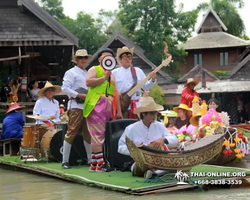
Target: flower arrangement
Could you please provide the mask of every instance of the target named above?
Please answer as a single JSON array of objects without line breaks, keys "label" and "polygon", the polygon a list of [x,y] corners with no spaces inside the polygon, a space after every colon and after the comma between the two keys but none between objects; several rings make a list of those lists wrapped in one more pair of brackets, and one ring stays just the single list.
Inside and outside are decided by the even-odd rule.
[{"label": "flower arrangement", "polygon": [[206,114],[202,117],[202,126],[204,127],[209,126],[209,125],[212,120],[213,115],[215,115],[216,119],[216,121],[217,121],[222,125],[223,125],[222,120],[218,113],[217,113],[215,109],[209,109]]},{"label": "flower arrangement", "polygon": [[180,143],[185,142],[189,142],[194,141],[195,138],[193,138],[193,133],[192,133],[195,127],[193,125],[185,126],[187,125],[183,126],[179,129],[176,129],[175,128],[174,133],[178,139],[179,144]]},{"label": "flower arrangement", "polygon": [[[237,131],[236,129],[235,133],[231,134],[228,140],[226,138],[224,142],[223,141],[223,146],[225,146],[225,150],[223,150],[223,153],[226,155],[230,155],[234,153],[237,158],[241,158],[245,156],[245,155],[249,155],[249,147],[248,142],[249,144],[249,138],[246,137],[244,133],[245,132]],[[235,137],[233,140],[233,135],[235,135]],[[230,148],[234,148],[233,150]]]},{"label": "flower arrangement", "polygon": [[196,138],[197,140],[202,138],[206,136],[206,128],[205,127],[201,127],[200,129],[199,127],[197,134],[196,133]]}]

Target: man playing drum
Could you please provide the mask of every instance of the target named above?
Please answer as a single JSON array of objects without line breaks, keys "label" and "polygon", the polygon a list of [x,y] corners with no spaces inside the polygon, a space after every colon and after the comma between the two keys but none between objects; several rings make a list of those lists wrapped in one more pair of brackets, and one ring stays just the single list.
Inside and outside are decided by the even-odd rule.
[{"label": "man playing drum", "polygon": [[91,162],[91,157],[90,136],[87,127],[86,123],[86,119],[83,115],[83,111],[84,101],[86,97],[86,92],[85,94],[75,91],[80,89],[88,91],[88,87],[86,85],[86,78],[87,72],[85,69],[86,64],[92,59],[92,56],[88,54],[85,49],[81,49],[76,52],[73,58],[73,62],[77,64],[75,67],[67,71],[66,72],[63,79],[62,91],[67,94],[69,98],[68,105],[68,109],[67,113],[69,118],[67,131],[63,145],[63,154],[62,169],[70,169],[71,167],[69,164],[69,159],[72,143],[81,126],[84,141],[84,145],[87,153],[88,163]]},{"label": "man playing drum", "polygon": [[[121,94],[126,93],[146,77],[144,73],[140,68],[132,66],[132,61],[134,50],[133,48],[129,49],[129,48],[125,46],[122,48],[118,48],[117,51],[117,60],[118,64],[122,67],[120,67],[112,71],[115,77],[117,86],[116,84],[117,89]],[[132,118],[136,119],[136,115],[133,114],[133,110],[139,106],[140,106],[139,99],[141,96],[141,89],[138,89],[131,97],[131,102],[130,102],[128,110],[123,113],[123,118]],[[144,84],[142,88],[146,90],[152,87],[156,82],[156,73],[152,72],[151,71],[150,76],[151,79]]]}]

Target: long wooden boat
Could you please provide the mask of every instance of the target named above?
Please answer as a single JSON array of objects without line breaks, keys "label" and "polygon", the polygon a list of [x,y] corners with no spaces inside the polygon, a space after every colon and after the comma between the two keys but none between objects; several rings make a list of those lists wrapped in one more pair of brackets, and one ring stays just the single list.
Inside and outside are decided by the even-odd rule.
[{"label": "long wooden boat", "polygon": [[201,139],[195,143],[191,144],[184,149],[186,150],[174,151],[168,151],[156,150],[151,148],[147,146],[141,146],[139,147],[134,144],[132,140],[126,137],[126,143],[130,152],[131,156],[141,169],[145,171],[151,168],[154,168],[168,170],[178,170],[189,171],[193,167],[197,165],[205,163],[214,157],[221,152],[224,139],[225,133],[214,135],[205,137]]},{"label": "long wooden boat", "polygon": [[[223,146],[220,153],[207,162],[206,163],[206,164],[215,165],[224,165],[231,162],[236,159],[236,155],[235,154],[234,149],[233,147],[229,148],[231,149],[233,153],[230,155],[226,155],[222,152],[227,148],[224,146]],[[234,139],[237,133],[237,129],[236,128],[224,127],[225,136],[226,137],[224,138],[228,140],[231,136]]]}]

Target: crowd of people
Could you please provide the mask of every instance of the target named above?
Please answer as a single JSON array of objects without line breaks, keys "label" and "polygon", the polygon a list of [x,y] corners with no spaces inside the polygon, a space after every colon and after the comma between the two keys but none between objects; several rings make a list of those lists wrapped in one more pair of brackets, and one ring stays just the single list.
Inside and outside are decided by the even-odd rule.
[{"label": "crowd of people", "polygon": [[[85,49],[78,50],[73,57],[74,67],[65,72],[63,79],[62,86],[54,85],[47,81],[43,88],[38,88],[38,81],[31,81],[29,85],[29,94],[31,98],[35,103],[33,111],[33,115],[46,116],[46,120],[37,120],[37,124],[45,124],[52,128],[54,123],[60,122],[60,115],[65,112],[65,108],[64,104],[60,104],[53,96],[61,91],[67,94],[69,100],[67,106],[68,124],[63,144],[62,169],[70,169],[69,160],[72,144],[79,130],[81,130],[84,144],[87,155],[88,164],[90,165],[89,172],[107,172],[113,170],[104,159],[104,155],[103,144],[105,140],[105,133],[106,123],[112,120],[128,118],[138,119],[138,122],[128,126],[125,130],[119,141],[118,152],[125,155],[129,155],[130,153],[126,145],[125,138],[127,136],[137,145],[150,145],[157,149],[166,148],[177,145],[178,141],[177,137],[168,130],[177,129],[192,124],[196,126],[198,120],[201,115],[192,116],[192,101],[196,95],[200,104],[202,101],[195,89],[195,87],[199,82],[193,79],[188,79],[181,96],[181,103],[172,109],[177,113],[177,118],[168,118],[168,123],[164,124],[164,117],[158,112],[163,110],[162,106],[155,103],[154,99],[149,96],[149,89],[152,88],[157,81],[155,72],[149,73],[149,78],[141,88],[134,92],[126,110],[122,109],[123,94],[125,94],[140,82],[146,78],[145,74],[140,68],[131,66],[134,53],[134,48],[123,47],[117,49],[116,56],[116,60],[120,66],[112,71],[106,70],[101,60],[107,56],[115,57],[113,50],[106,48],[99,51],[98,56],[99,65],[93,66],[87,71],[85,67],[92,57]],[[21,138],[23,133],[24,120],[20,111],[22,108],[14,99],[20,86],[20,82],[14,87],[12,76],[6,78],[6,86],[4,89],[8,97],[7,102],[15,102],[10,104],[3,122],[3,130],[2,139],[9,138]],[[162,171],[157,170],[143,171],[134,163],[131,169],[133,176],[139,176],[162,173]],[[243,115],[243,104],[239,97],[236,104],[236,113]],[[208,109],[212,108],[217,109],[219,104],[216,99],[208,100]]]}]

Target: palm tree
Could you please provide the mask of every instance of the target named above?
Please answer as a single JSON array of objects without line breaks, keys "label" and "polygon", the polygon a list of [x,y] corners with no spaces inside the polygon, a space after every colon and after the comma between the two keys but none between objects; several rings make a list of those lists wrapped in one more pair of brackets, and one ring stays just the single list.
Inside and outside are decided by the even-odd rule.
[{"label": "palm tree", "polygon": [[243,0],[210,0],[210,3],[202,3],[198,5],[197,9],[200,11],[206,11],[209,7],[211,5],[217,14],[229,30],[227,32],[238,37],[241,37],[245,32],[245,26],[243,21],[241,17],[238,12],[237,8],[241,8],[245,5]]}]

